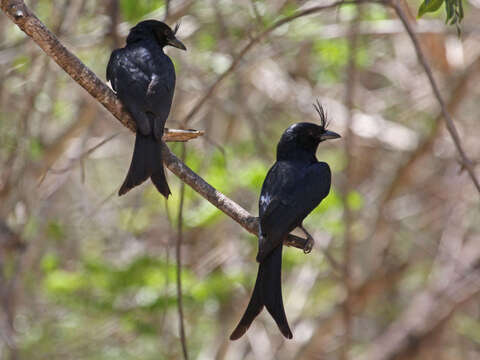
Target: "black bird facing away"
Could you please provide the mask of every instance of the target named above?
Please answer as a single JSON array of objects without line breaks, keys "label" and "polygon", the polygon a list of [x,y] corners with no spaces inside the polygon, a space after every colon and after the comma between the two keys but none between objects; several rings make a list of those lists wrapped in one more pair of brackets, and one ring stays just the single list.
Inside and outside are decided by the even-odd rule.
[{"label": "black bird facing away", "polygon": [[302,225],[304,219],[329,193],[331,182],[331,172],[328,164],[324,162],[318,162],[315,154],[319,143],[326,140],[340,138],[339,134],[327,130],[326,117],[322,107],[318,102],[314,106],[320,117],[321,124],[317,125],[313,123],[303,122],[292,125],[284,132],[277,147],[277,159],[274,165],[270,168],[262,187],[259,203],[259,250],[257,256],[257,260],[260,264],[254,289],[250,301],[242,318],[230,337],[231,340],[239,339],[248,329],[255,318],[265,306],[275,321],[283,335],[290,340],[293,336],[286,317],[283,305],[281,283],[282,243],[286,236],[297,227],[301,228],[307,237],[308,241],[304,251],[309,253],[313,245],[313,239]]},{"label": "black bird facing away", "polygon": [[107,68],[107,77],[121,102],[134,119],[137,127],[135,146],[129,170],[125,180],[119,191],[119,195],[123,195],[134,187],[142,183],[150,177],[153,183],[160,193],[168,198],[170,191],[164,172],[161,141],[163,135],[165,123],[169,114],[174,93],[176,79],[174,66],[170,58],[164,53],[163,48],[168,45],[184,50],[187,48],[175,36],[178,29],[178,24],[173,31],[169,26],[162,22],[154,20],[147,20],[139,23],[131,29],[127,38],[125,47],[112,52]]}]

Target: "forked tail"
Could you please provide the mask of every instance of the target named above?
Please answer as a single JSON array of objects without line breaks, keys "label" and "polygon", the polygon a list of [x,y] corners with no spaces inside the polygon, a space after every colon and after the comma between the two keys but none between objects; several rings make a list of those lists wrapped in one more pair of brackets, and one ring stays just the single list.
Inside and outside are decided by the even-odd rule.
[{"label": "forked tail", "polygon": [[293,336],[289,327],[284,308],[282,299],[281,280],[282,246],[278,246],[260,263],[254,290],[246,310],[238,325],[232,333],[229,339],[235,340],[243,336],[250,326],[253,321],[265,306],[274,319],[283,335],[290,340]]},{"label": "forked tail", "polygon": [[126,194],[129,190],[141,184],[150,177],[158,191],[167,198],[170,193],[170,190],[165,176],[162,158],[162,146],[161,142],[157,141],[153,135],[145,136],[137,132],[132,159],[128,173],[118,193],[120,195]]}]

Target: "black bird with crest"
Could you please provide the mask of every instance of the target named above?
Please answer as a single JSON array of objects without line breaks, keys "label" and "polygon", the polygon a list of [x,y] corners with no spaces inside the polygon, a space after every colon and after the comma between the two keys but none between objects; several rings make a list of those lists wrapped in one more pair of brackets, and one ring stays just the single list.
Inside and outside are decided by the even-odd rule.
[{"label": "black bird with crest", "polygon": [[107,77],[121,102],[134,119],[137,127],[135,146],[129,170],[125,180],[119,191],[119,195],[123,195],[131,189],[150,178],[159,192],[168,198],[170,191],[165,175],[162,158],[162,138],[166,121],[169,115],[174,93],[176,79],[174,66],[171,60],[164,52],[164,47],[168,45],[184,50],[187,48],[176,37],[178,25],[172,30],[169,26],[162,22],[154,20],[147,20],[139,23],[131,29],[126,40],[126,46],[112,52],[107,68]]},{"label": "black bird with crest", "polygon": [[277,160],[268,172],[263,184],[259,201],[259,248],[257,256],[259,268],[255,285],[250,301],[242,318],[230,337],[233,341],[244,335],[253,321],[265,306],[275,321],[284,337],[291,339],[293,336],[289,326],[283,305],[281,283],[282,245],[284,240],[289,233],[298,227],[303,230],[308,240],[304,249],[306,253],[311,251],[314,240],[302,225],[303,221],[312,210],[316,208],[329,192],[331,184],[331,172],[328,164],[317,160],[316,151],[319,144],[324,141],[341,137],[337,133],[327,130],[327,119],[323,109],[318,100],[314,107],[320,117],[321,125],[305,122],[293,124],[283,134],[277,146]]}]

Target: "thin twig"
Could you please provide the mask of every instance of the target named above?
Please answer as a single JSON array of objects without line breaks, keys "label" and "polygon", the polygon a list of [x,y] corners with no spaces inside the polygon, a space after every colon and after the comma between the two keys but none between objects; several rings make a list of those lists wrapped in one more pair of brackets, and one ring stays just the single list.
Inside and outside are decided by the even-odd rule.
[{"label": "thin twig", "polygon": [[[197,174],[193,171],[174,154],[170,150],[165,144],[162,149],[164,156],[164,161],[167,168],[199,194],[220,210],[233,219],[249,232],[258,236],[258,217],[253,216],[243,208],[213,187]],[[284,242],[285,245],[295,247],[303,250],[306,243],[306,239],[290,234]]]},{"label": "thin twig", "polygon": [[[177,224],[177,228],[176,257],[177,272],[176,276],[177,288],[177,299],[179,319],[179,323],[180,337],[184,359],[188,360],[188,353],[185,332],[183,305],[182,280],[181,277],[182,264],[181,257],[181,249],[183,238],[183,214],[185,191],[185,183],[181,181],[179,206]],[[181,157],[182,161],[185,161],[186,155],[186,146],[183,142],[182,147]]]},{"label": "thin twig", "polygon": [[[389,233],[394,230],[388,227],[385,212],[389,203],[402,187],[406,187],[414,177],[412,175],[416,165],[431,151],[436,140],[441,133],[442,127],[441,125],[442,115],[440,112],[435,118],[433,127],[417,148],[398,169],[383,194],[381,198],[372,232],[368,234],[368,238],[382,238],[381,252],[385,255],[389,254],[389,247],[391,246],[393,237]],[[475,81],[480,73],[480,55],[463,71],[451,93],[447,106],[448,111],[454,115],[457,111],[464,100],[468,98],[466,94],[471,84],[475,83]]]},{"label": "thin twig", "polygon": [[[95,98],[126,127],[135,133],[135,124],[132,118],[123,108],[120,102],[108,86],[103,82],[73,54],[69,52],[21,0],[0,0],[0,7],[8,16],[17,25],[28,35],[78,83],[83,87]],[[189,168],[164,145],[165,163],[168,168],[195,191],[234,220],[251,233],[257,235],[258,229],[258,219],[250,214],[240,206],[214,188]],[[283,244],[303,249],[307,240],[290,234]],[[197,136],[203,134],[198,131],[190,131]],[[301,13],[308,14],[314,10],[310,9]],[[320,8],[329,8],[335,5],[328,5]],[[171,130],[164,135],[164,140],[167,141],[166,137]],[[333,3],[338,5],[346,2]],[[297,14],[295,18],[301,16]]]},{"label": "thin twig", "polygon": [[48,168],[44,170],[44,172],[40,178],[37,185],[41,184],[45,178],[46,174],[49,172],[53,174],[61,174],[73,170],[75,166],[101,147],[117,137],[120,133],[117,132],[99,142],[98,144],[87,150],[82,153],[78,156],[72,159],[66,167],[59,169]]},{"label": "thin twig", "polygon": [[170,13],[170,0],[166,0],[165,3],[165,11],[164,20],[167,21],[169,17]]},{"label": "thin twig", "polygon": [[[339,0],[341,1],[336,1],[330,4],[311,7],[297,12],[290,16],[285,17],[275,22],[255,37],[250,40],[240,51],[235,57],[229,67],[218,77],[201,98],[193,107],[184,119],[183,123],[188,124],[212,95],[218,86],[227,76],[231,74],[240,63],[244,56],[257,44],[269,34],[278,28],[299,18],[323,11],[329,9],[338,7],[345,4],[356,4],[360,2],[364,2],[364,0],[351,1],[347,0]],[[369,2],[378,2],[373,0]]]},{"label": "thin twig", "polygon": [[446,122],[446,125],[449,132],[460,156],[462,164],[468,172],[478,192],[480,193],[480,183],[476,176],[472,161],[467,156],[463,148],[457,129],[444,101],[432,72],[431,68],[424,54],[417,36],[405,13],[396,0],[390,0],[385,4],[392,6],[398,16],[402,22],[411,40],[416,52],[418,59],[427,75],[434,94],[440,106],[442,114]]}]

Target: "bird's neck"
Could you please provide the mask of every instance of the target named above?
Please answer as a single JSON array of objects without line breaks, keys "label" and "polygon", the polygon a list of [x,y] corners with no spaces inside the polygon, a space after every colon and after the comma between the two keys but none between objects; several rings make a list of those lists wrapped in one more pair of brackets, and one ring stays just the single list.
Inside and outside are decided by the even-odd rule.
[{"label": "bird's neck", "polygon": [[143,29],[137,29],[133,28],[130,32],[126,40],[126,45],[130,45],[138,43],[142,44],[142,46],[146,46],[163,52],[163,46],[161,46],[153,36],[152,34]]},{"label": "bird's neck", "polygon": [[315,153],[310,150],[296,147],[288,148],[284,147],[277,149],[277,161],[292,161],[308,163],[316,162],[318,161],[315,155]]}]

